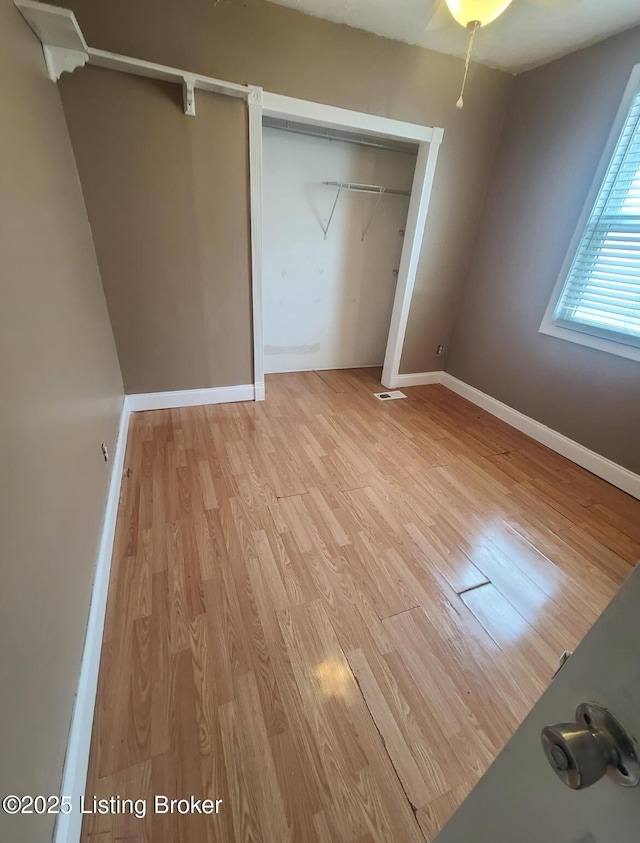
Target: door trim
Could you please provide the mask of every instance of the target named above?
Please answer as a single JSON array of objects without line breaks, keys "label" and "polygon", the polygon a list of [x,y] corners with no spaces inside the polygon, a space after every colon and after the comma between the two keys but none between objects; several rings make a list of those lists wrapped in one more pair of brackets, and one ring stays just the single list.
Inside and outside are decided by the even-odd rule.
[{"label": "door trim", "polygon": [[[263,170],[262,117],[266,116],[297,121],[332,129],[344,129],[373,137],[408,141],[418,145],[418,153],[410,197],[408,213],[383,368],[382,384],[390,389],[399,372],[411,301],[416,279],[418,264],[439,149],[445,132],[442,128],[424,126],[263,91],[259,88],[250,86],[248,100],[249,122],[250,204],[252,266],[252,287],[254,366],[254,382],[264,384],[263,295],[263,245],[262,238],[263,216]],[[264,388],[256,391],[256,400],[264,400]]]}]

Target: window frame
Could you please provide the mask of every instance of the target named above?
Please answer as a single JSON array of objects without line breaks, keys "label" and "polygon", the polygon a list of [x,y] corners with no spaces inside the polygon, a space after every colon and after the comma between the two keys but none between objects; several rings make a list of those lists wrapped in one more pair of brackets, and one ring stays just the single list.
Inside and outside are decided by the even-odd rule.
[{"label": "window frame", "polygon": [[561,339],[640,362],[640,346],[627,343],[623,339],[607,338],[577,325],[568,327],[566,323],[560,325],[554,321],[554,314],[581,242],[582,238],[601,188],[634,98],[640,91],[640,63],[633,68],[592,182],[574,233],[539,329],[540,333]]}]

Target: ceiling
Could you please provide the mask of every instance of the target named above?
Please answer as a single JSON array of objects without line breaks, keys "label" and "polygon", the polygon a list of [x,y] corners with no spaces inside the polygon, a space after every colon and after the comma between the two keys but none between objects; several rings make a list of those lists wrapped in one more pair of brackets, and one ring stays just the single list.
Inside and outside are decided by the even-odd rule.
[{"label": "ceiling", "polygon": [[[474,61],[516,73],[546,62],[640,23],[640,0],[515,0],[502,16],[477,34],[474,49]],[[465,55],[468,39],[467,32],[451,18],[444,0],[270,0],[314,16],[345,24],[380,35],[460,57]]]}]

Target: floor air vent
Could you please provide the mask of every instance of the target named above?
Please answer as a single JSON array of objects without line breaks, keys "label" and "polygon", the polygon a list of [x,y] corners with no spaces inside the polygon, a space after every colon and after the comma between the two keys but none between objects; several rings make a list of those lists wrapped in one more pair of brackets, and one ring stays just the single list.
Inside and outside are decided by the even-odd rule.
[{"label": "floor air vent", "polygon": [[408,397],[401,391],[399,390],[394,390],[378,393],[374,393],[374,397],[381,401],[385,401],[399,399]]}]

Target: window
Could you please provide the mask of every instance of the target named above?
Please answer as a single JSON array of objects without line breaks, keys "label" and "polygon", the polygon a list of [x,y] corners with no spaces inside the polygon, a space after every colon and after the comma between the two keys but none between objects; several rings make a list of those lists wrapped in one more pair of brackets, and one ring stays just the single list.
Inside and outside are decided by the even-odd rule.
[{"label": "window", "polygon": [[540,330],[547,333],[627,357],[640,360],[640,65],[634,71],[592,191]]}]

